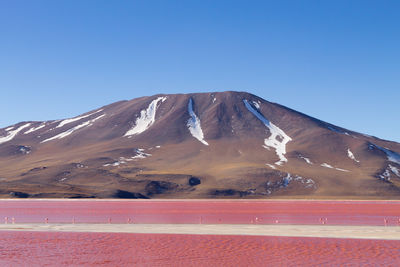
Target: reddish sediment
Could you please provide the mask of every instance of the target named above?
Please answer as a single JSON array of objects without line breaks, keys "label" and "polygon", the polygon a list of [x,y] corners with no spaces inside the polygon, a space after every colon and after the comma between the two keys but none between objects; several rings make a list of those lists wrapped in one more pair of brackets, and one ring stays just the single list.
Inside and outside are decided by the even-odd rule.
[{"label": "reddish sediment", "polygon": [[[400,240],[345,239],[331,238],[219,235],[142,234],[120,233],[3,231],[0,231],[0,266],[296,266],[343,265],[396,266],[400,260]],[[398,225],[400,201],[198,201],[147,201],[94,201],[76,200],[72,201],[54,200],[43,200],[37,201],[27,200],[9,201],[1,200],[0,205],[0,216],[9,222],[24,223],[45,222],[46,218],[49,223],[183,223],[268,224],[272,223],[287,224],[321,224],[321,218],[329,225],[384,225]]]},{"label": "reddish sediment", "polygon": [[376,266],[396,266],[400,260],[400,241],[394,241],[346,239],[312,238],[280,237],[239,236],[155,234],[85,233],[47,232],[27,232],[7,231],[1,232],[0,247],[0,266],[7,266],[321,266],[361,265]]}]

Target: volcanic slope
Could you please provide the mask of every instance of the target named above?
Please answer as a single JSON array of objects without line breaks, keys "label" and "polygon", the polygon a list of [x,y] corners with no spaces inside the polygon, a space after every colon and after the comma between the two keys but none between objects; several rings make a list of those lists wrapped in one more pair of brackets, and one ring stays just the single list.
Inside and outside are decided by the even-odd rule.
[{"label": "volcanic slope", "polygon": [[400,144],[365,135],[327,123],[245,92],[217,92],[196,94],[159,95],[118,102],[69,119],[38,122],[22,122],[0,130],[0,197],[124,198],[280,198],[284,197],[305,198],[400,198]]}]

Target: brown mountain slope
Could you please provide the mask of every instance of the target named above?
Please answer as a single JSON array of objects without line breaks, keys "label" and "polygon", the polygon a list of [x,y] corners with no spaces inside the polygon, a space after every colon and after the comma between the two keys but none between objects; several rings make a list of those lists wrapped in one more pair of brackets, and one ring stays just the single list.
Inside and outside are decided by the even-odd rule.
[{"label": "brown mountain slope", "polygon": [[383,140],[338,127],[244,92],[218,92],[200,94],[158,95],[114,103],[71,119],[41,122],[23,122],[0,130],[0,197],[101,197],[154,198],[197,198],[234,197],[259,198],[282,197],[323,198],[400,198],[400,144]]}]

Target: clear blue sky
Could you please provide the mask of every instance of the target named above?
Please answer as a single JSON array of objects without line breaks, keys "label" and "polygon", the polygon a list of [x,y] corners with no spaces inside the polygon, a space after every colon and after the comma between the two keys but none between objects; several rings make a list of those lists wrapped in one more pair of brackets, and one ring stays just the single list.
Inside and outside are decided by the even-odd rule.
[{"label": "clear blue sky", "polygon": [[334,124],[353,130],[400,142],[400,1],[353,1],[349,0],[313,1],[191,1],[144,0],[140,1],[63,0],[35,1],[3,0],[0,4],[0,128],[25,120],[47,120],[74,116],[112,102],[160,93],[180,93],[234,90],[247,91]]}]

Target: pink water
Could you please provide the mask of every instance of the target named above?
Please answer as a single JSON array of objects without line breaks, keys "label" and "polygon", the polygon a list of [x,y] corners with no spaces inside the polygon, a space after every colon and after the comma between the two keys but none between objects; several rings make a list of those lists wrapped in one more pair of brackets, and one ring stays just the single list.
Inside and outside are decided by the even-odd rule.
[{"label": "pink water", "polygon": [[146,266],[312,266],[400,266],[400,241],[365,240],[280,237],[237,236],[187,235],[165,234],[129,234],[107,233],[77,233],[55,232],[9,232],[0,232],[0,266]]},{"label": "pink water", "polygon": [[[322,266],[361,266],[400,266],[400,241],[343,239],[278,237],[155,234],[82,233],[50,232],[0,231],[0,266]],[[1,200],[0,208],[0,223],[10,222],[21,223],[43,223],[47,218],[49,223],[125,223],[250,223],[267,224],[271,223],[288,224],[320,224],[322,218],[332,225],[385,225],[398,225],[400,216],[400,201],[205,201],[95,201],[79,200],[75,201],[29,200],[8,201]]]},{"label": "pink water", "polygon": [[195,223],[212,224],[216,223],[245,224],[253,223],[266,224],[278,223],[283,224],[321,224],[321,219],[331,225],[384,225],[386,220],[387,225],[400,225],[400,201],[207,201],[188,200],[184,201],[156,201],[152,200],[138,201],[101,201],[79,200],[75,201],[29,200],[0,200],[0,223],[9,222],[14,218],[16,223],[42,223],[47,217],[49,223],[71,223],[74,219],[76,223],[180,223]]}]

